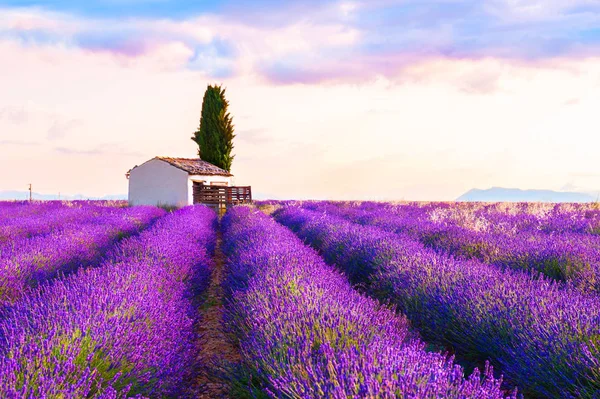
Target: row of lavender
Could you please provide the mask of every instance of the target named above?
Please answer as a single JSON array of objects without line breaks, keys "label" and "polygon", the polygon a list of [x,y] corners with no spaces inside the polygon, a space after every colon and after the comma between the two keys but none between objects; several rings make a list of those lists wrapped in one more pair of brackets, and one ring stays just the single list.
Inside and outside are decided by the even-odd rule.
[{"label": "row of lavender", "polygon": [[[560,233],[573,233],[589,235],[600,235],[600,208],[595,204],[585,206],[581,204],[555,204],[550,208],[536,209],[537,204],[518,203],[514,204],[506,203],[482,204],[464,203],[410,203],[401,205],[386,203],[363,202],[359,206],[364,207],[386,208],[390,211],[403,215],[410,216],[423,222],[440,222],[474,230],[513,235],[524,232],[553,234]],[[348,205],[357,204],[348,201]]]},{"label": "row of lavender", "polygon": [[93,205],[81,207],[80,217],[57,227],[51,233],[17,239],[0,246],[0,307],[8,305],[41,282],[75,270],[82,264],[94,263],[100,259],[106,251],[120,239],[135,233],[146,227],[158,218],[166,214],[163,210],[153,207],[113,208],[107,207],[103,208]]},{"label": "row of lavender", "polygon": [[76,201],[0,201],[0,224],[16,220],[32,217],[42,217],[47,213],[55,210],[67,208],[112,208],[127,207],[127,201],[98,201],[78,200]]},{"label": "row of lavender", "polygon": [[119,208],[110,203],[86,201],[70,202],[51,201],[38,203],[18,203],[8,207],[6,202],[0,202],[0,245],[4,246],[12,244],[23,238],[46,234],[75,222],[90,221],[101,218],[104,214],[117,212]]},{"label": "row of lavender", "polygon": [[418,204],[411,204],[410,206],[422,208],[431,216],[450,219],[465,227],[473,227],[501,232],[537,231],[547,233],[567,232],[600,235],[600,208],[597,203],[583,204],[564,203],[560,204],[525,203],[431,203],[426,205]]},{"label": "row of lavender", "polygon": [[0,223],[3,223],[30,217],[40,216],[49,211],[65,207],[65,203],[59,201],[39,202],[15,201],[0,201]]},{"label": "row of lavender", "polygon": [[446,219],[433,221],[429,218],[422,215],[426,211],[415,206],[392,206],[382,203],[364,203],[359,205],[328,203],[306,203],[305,207],[334,214],[363,225],[377,226],[391,232],[407,234],[439,252],[447,253],[462,259],[477,259],[485,263],[519,270],[536,271],[556,280],[565,281],[584,292],[600,293],[600,236],[567,232],[547,234],[536,231],[521,231],[516,234],[512,234],[491,230],[478,231],[458,225]]},{"label": "row of lavender", "polygon": [[4,398],[50,397],[73,398],[114,398],[140,396],[158,397],[182,395],[195,362],[194,312],[191,305],[194,291],[206,287],[210,270],[210,257],[215,245],[216,214],[205,207],[189,207],[160,219],[151,229],[124,241],[112,250],[100,267],[83,269],[67,277],[60,278],[31,292],[4,311],[0,325],[0,396]]},{"label": "row of lavender", "polygon": [[[430,203],[417,203],[387,204],[377,203],[378,207],[384,206],[391,210],[396,211],[425,223],[441,221],[445,223],[480,231],[497,232],[508,234],[516,234],[524,231],[529,232],[537,232],[554,234],[567,232],[583,234],[600,235],[600,207],[598,203],[586,204],[511,203],[466,203],[432,202]],[[298,203],[298,201],[261,201],[263,205],[276,205]],[[356,202],[346,202],[345,205],[356,205]],[[360,206],[367,206],[373,203],[366,202]]]},{"label": "row of lavender", "polygon": [[600,334],[600,306],[596,296],[585,295],[578,291],[523,272],[505,270],[475,261],[460,261],[428,249],[410,236],[390,233],[374,227],[358,225],[325,212],[312,211],[291,206],[278,210],[275,214],[276,220],[289,227],[321,252],[327,261],[338,266],[356,283],[364,284],[368,293],[384,301],[391,301],[401,309],[428,340],[436,341],[454,350],[463,359],[475,362],[490,358],[508,378],[526,392],[544,397],[595,398],[600,388],[600,378],[597,372],[600,362],[600,348],[596,339]]},{"label": "row of lavender", "polygon": [[235,327],[244,365],[251,371],[245,388],[253,390],[256,396],[299,398],[396,397],[429,398],[499,398],[505,396],[500,387],[501,381],[494,378],[488,368],[482,377],[477,370],[468,378],[464,377],[463,370],[444,355],[425,351],[425,345],[411,332],[405,319],[354,290],[345,277],[334,271],[316,252],[305,246],[288,230],[261,213],[245,207],[238,207],[228,211],[223,221],[224,249],[228,258],[229,274],[226,285],[230,295],[226,325]]},{"label": "row of lavender", "polygon": [[557,204],[541,203],[460,203],[434,202],[432,203],[411,203],[402,205],[403,209],[411,208],[420,210],[422,214],[433,220],[442,218],[465,227],[510,233],[525,231],[533,232],[534,231],[547,233],[566,232],[600,235],[600,208],[597,203],[580,204],[566,203]]}]

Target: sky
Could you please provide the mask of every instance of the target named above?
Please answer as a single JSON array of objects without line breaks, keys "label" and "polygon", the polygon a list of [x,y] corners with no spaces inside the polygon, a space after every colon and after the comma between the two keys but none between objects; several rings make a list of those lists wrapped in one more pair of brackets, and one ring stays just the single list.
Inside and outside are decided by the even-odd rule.
[{"label": "sky", "polygon": [[469,189],[493,186],[595,192],[600,191],[600,0],[448,0],[292,1],[46,0],[0,0],[0,190],[26,190],[31,182],[35,192],[96,195],[127,194],[126,171],[157,155],[195,157],[197,148],[190,138],[198,127],[203,94],[208,84],[224,85],[236,129],[233,170],[237,185],[252,185],[253,192],[269,198],[453,200]]}]

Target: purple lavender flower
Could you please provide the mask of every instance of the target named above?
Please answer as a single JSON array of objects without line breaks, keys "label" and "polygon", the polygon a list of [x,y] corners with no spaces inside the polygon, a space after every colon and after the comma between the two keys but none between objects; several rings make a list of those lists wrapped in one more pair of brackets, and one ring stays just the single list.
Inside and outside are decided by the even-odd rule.
[{"label": "purple lavender flower", "polygon": [[110,208],[98,210],[96,205],[85,209],[89,214],[80,215],[80,219],[62,225],[49,234],[19,239],[0,246],[0,307],[11,303],[31,288],[62,273],[70,273],[82,265],[93,264],[122,237],[130,235],[147,226],[156,219],[166,213],[162,210],[154,207]]},{"label": "purple lavender flower", "polygon": [[[584,292],[600,293],[600,236],[563,231],[554,234],[535,229],[519,229],[513,225],[514,221],[501,222],[502,217],[496,216],[493,225],[480,230],[464,227],[465,222],[451,213],[453,209],[445,207],[446,215],[440,217],[441,212],[432,205],[422,206],[392,206],[380,203],[364,203],[359,205],[327,203],[310,203],[302,205],[308,209],[312,209],[343,217],[351,221],[364,225],[376,226],[388,231],[407,234],[439,252],[445,253],[461,259],[477,259],[485,263],[514,269],[539,272],[551,278],[568,283]],[[505,216],[510,219],[515,218],[509,214]]]},{"label": "purple lavender flower", "polygon": [[484,360],[490,358],[510,380],[518,383],[521,390],[541,397],[596,398],[600,388],[600,379],[597,372],[600,356],[597,338],[600,334],[600,308],[597,295],[587,295],[542,277],[508,269],[504,270],[478,262],[457,260],[426,248],[419,242],[404,234],[393,234],[374,227],[362,226],[328,214],[294,207],[286,207],[276,212],[274,217],[320,251],[328,262],[336,265],[350,276],[352,281],[363,284],[371,295],[397,304],[426,339],[436,341],[451,347],[463,358]]},{"label": "purple lavender flower", "polygon": [[224,243],[229,269],[227,284],[230,296],[227,324],[239,339],[244,364],[252,373],[255,389],[270,397],[303,398],[391,398],[400,397],[423,398],[502,398],[501,381],[493,377],[491,368],[486,368],[482,376],[477,371],[468,378],[464,378],[463,369],[445,355],[425,351],[425,344],[410,330],[406,319],[355,291],[344,277],[323,262],[317,253],[304,245],[290,232],[263,214],[246,207],[236,207],[226,213],[223,221]]},{"label": "purple lavender flower", "polygon": [[0,398],[62,397],[67,398],[107,398],[180,396],[196,358],[193,310],[191,304],[192,290],[206,287],[210,271],[210,250],[214,247],[216,214],[206,207],[188,207],[162,218],[150,229],[124,241],[100,267],[81,270],[67,277],[57,279],[51,284],[44,284],[16,302],[5,314],[0,323]]}]

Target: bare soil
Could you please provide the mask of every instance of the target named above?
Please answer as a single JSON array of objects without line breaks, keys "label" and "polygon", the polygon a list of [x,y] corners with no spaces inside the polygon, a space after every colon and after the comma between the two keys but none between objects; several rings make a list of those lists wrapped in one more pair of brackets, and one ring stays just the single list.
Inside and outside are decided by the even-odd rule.
[{"label": "bare soil", "polygon": [[211,277],[211,282],[203,302],[199,309],[200,321],[197,328],[197,332],[200,337],[200,350],[199,354],[200,372],[197,379],[196,398],[209,398],[214,399],[230,397],[228,393],[229,387],[223,376],[223,371],[232,365],[240,363],[240,356],[238,350],[227,337],[223,329],[224,300],[223,295],[223,286],[225,259],[221,249],[221,235],[219,232],[214,258],[214,267]]}]

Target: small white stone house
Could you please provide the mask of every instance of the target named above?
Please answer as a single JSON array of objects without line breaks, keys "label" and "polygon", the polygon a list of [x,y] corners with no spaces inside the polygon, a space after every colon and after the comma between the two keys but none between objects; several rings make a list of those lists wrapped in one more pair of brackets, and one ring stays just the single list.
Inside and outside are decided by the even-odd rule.
[{"label": "small white stone house", "polygon": [[198,185],[213,186],[232,186],[232,174],[214,165],[197,158],[186,158],[156,157],[131,169],[126,175],[129,181],[128,199],[130,205],[151,205],[184,206],[194,204],[194,187]]}]

